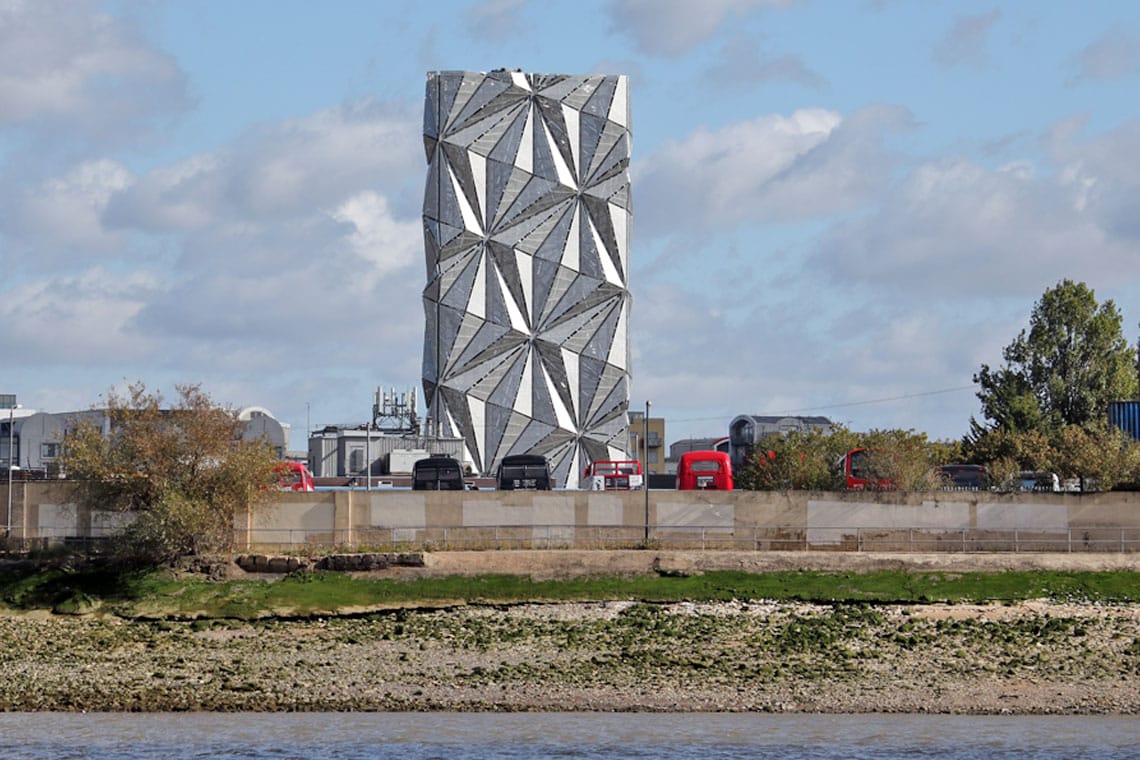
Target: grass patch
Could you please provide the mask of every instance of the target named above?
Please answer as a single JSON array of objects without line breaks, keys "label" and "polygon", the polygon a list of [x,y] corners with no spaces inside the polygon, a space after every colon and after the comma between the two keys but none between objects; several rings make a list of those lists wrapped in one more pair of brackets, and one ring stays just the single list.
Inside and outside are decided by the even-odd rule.
[{"label": "grass patch", "polygon": [[336,573],[309,573],[290,575],[279,581],[232,581],[221,583],[176,577],[170,573],[119,568],[110,565],[83,569],[0,571],[0,605],[15,610],[98,608],[129,618],[192,618],[248,620],[263,617],[315,617],[386,606],[420,607],[454,603],[492,603],[628,600],[650,602],[753,600],[800,601],[833,604],[865,604],[951,602],[1012,602],[1037,598],[1126,603],[1140,601],[1140,586],[1133,572],[1011,572],[993,573],[883,572],[855,574],[795,571],[758,574],[715,572],[685,577],[597,577],[541,581],[518,576],[493,575],[405,581],[356,578]]}]

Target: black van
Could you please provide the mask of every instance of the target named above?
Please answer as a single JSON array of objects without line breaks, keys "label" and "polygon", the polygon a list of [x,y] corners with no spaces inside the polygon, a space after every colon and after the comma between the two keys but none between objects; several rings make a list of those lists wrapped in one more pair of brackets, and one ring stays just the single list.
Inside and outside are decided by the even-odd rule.
[{"label": "black van", "polygon": [[502,490],[552,490],[552,478],[547,460],[543,455],[525,454],[505,456],[499,466],[497,476],[497,489]]},{"label": "black van", "polygon": [[462,467],[457,459],[445,456],[433,456],[415,462],[413,466],[412,485],[412,490],[465,490]]}]

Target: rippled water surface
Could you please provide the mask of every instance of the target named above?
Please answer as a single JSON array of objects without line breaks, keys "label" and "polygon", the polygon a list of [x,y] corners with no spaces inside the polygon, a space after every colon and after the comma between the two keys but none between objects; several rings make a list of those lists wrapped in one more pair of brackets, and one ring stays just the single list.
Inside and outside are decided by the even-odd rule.
[{"label": "rippled water surface", "polygon": [[722,758],[832,759],[847,758],[1090,758],[1107,759],[1140,757],[1140,719],[1133,717],[996,717],[871,715],[845,716],[730,714],[545,713],[531,714],[379,713],[241,714],[84,714],[0,713],[0,757],[9,760],[83,758],[102,760],[125,758],[300,758],[307,760],[389,758],[393,760],[592,757],[715,760]]}]

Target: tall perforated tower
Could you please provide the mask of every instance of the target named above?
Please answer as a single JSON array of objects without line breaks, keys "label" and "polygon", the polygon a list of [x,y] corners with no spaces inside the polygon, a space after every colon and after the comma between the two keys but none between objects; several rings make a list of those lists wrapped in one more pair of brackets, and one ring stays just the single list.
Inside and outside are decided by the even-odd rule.
[{"label": "tall perforated tower", "polygon": [[427,74],[424,133],[428,170],[423,211],[427,281],[423,294],[426,321],[423,378],[431,433],[462,436],[468,457],[482,473],[491,473],[503,456],[520,452],[547,455],[559,484],[575,487],[586,462],[624,457],[628,439],[629,369],[628,324],[629,315],[628,258],[631,221],[629,165],[630,127],[627,77],[550,75],[498,70],[487,73],[451,71]]}]

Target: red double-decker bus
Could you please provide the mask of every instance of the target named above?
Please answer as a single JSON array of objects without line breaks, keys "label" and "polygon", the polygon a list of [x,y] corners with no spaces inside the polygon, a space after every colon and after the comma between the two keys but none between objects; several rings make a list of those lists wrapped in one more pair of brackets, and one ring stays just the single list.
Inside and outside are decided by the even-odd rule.
[{"label": "red double-decker bus", "polygon": [[846,490],[894,490],[896,486],[893,480],[880,471],[881,465],[881,458],[890,455],[876,449],[856,448],[850,450],[837,461],[835,465],[837,471],[844,478]]},{"label": "red double-decker bus", "polygon": [[311,492],[315,491],[313,475],[303,463],[294,461],[284,461],[277,464],[275,468],[279,490],[299,492]]},{"label": "red double-decker bus", "polygon": [[733,490],[733,480],[731,464],[728,453],[719,451],[695,451],[682,454],[678,463],[676,483],[677,490]]},{"label": "red double-decker bus", "polygon": [[638,460],[600,460],[592,463],[584,469],[584,480],[589,490],[638,490],[642,488],[643,480],[641,465]]}]

